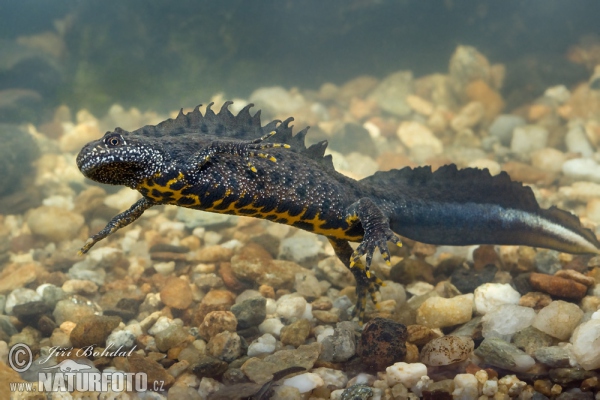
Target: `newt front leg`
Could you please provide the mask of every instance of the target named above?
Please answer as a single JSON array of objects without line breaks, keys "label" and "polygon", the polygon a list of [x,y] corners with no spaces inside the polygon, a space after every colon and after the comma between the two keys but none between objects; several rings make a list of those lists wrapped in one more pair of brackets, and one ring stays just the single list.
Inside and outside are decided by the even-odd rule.
[{"label": "newt front leg", "polygon": [[142,198],[135,203],[127,210],[112,218],[110,222],[99,232],[91,237],[87,241],[77,254],[82,255],[87,253],[95,244],[116,231],[130,224],[136,220],[142,215],[144,211],[156,204],[146,198]]}]

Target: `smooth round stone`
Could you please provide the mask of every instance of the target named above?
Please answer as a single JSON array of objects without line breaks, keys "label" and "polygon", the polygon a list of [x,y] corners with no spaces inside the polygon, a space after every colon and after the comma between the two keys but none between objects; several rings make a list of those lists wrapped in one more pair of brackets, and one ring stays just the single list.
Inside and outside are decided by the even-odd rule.
[{"label": "smooth round stone", "polygon": [[295,376],[284,380],[282,385],[294,387],[298,389],[300,393],[306,393],[311,391],[318,387],[323,386],[324,382],[322,378],[318,375],[314,373],[303,373]]},{"label": "smooth round stone", "polygon": [[572,348],[573,355],[578,363],[586,370],[592,370],[600,368],[600,319],[591,319],[576,328],[571,338]]},{"label": "smooth round stone", "polygon": [[492,283],[487,283],[475,289],[474,294],[475,310],[480,314],[485,314],[498,306],[504,304],[518,304],[520,298],[520,294],[508,284]]},{"label": "smooth round stone", "polygon": [[483,325],[483,329],[482,333],[485,338],[492,337],[497,337],[507,341],[511,339],[513,334],[526,328],[531,325],[536,315],[535,311],[531,308],[512,304],[505,304],[494,308],[493,310],[485,314],[482,319]]},{"label": "smooth round stone", "polygon": [[248,348],[247,354],[249,357],[253,357],[258,356],[264,354],[271,354],[275,351],[276,345],[276,339],[272,334],[266,333],[251,343]]},{"label": "smooth round stone", "polygon": [[441,328],[456,325],[467,322],[472,318],[473,302],[473,294],[459,295],[449,299],[438,297],[431,297],[426,300],[418,307],[417,312],[416,320],[418,324],[426,326],[430,328]]},{"label": "smooth round stone", "polygon": [[546,147],[549,134],[545,128],[535,125],[527,125],[523,126],[519,126],[514,129],[511,141],[511,151],[518,153],[529,154],[534,151]]},{"label": "smooth round stone", "polygon": [[464,361],[470,356],[474,348],[474,343],[472,339],[468,337],[454,336],[451,335],[433,339],[424,346],[421,352],[421,361],[428,366],[442,366]]},{"label": "smooth round stone", "polygon": [[427,368],[425,364],[419,363],[413,363],[409,364],[404,362],[398,362],[386,368],[387,381],[389,386],[393,386],[398,383],[401,383],[408,388],[410,388],[418,382],[423,376],[427,376]]},{"label": "smooth round stone", "polygon": [[42,206],[31,211],[27,218],[27,223],[33,234],[41,236],[51,241],[56,242],[75,238],[85,221],[83,216],[71,211],[57,207],[47,206]]},{"label": "smooth round stone", "polygon": [[567,340],[583,316],[583,311],[577,305],[560,300],[557,300],[540,310],[533,322],[532,326],[553,337],[563,340]]},{"label": "smooth round stone", "polygon": [[494,338],[484,339],[475,352],[476,355],[484,359],[486,363],[501,368],[517,372],[523,372],[528,370],[535,364],[535,360],[512,344],[508,343],[502,339]]},{"label": "smooth round stone", "polygon": [[288,296],[283,296],[279,299],[276,311],[277,315],[281,317],[289,320],[301,318],[304,314],[306,309],[309,305],[308,305],[306,300],[302,297],[293,297],[290,295],[286,295]]},{"label": "smooth round stone", "polygon": [[503,114],[496,117],[490,126],[489,131],[490,135],[499,139],[501,143],[505,145],[509,145],[512,137],[513,131],[516,127],[520,126],[525,125],[526,121],[522,117],[514,115],[507,114]]}]

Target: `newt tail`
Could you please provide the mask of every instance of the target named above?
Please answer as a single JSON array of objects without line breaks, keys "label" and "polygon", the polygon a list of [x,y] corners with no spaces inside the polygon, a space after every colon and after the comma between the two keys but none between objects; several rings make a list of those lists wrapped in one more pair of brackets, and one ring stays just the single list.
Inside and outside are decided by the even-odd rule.
[{"label": "newt tail", "polygon": [[[354,311],[362,320],[367,294],[374,300],[381,282],[369,269],[375,250],[379,250],[386,261],[390,261],[389,242],[401,245],[398,234],[417,241],[439,245],[502,244],[535,246],[573,253],[600,254],[600,244],[593,232],[583,227],[577,217],[556,207],[541,209],[530,188],[511,180],[505,172],[493,177],[486,170],[470,169],[458,170],[453,164],[434,171],[427,167],[379,172],[358,182],[335,171],[330,155],[325,157],[326,140],[306,147],[304,139],[307,127],[294,135],[289,124],[293,119],[273,121],[262,127],[259,112],[250,115],[250,104],[234,116],[228,109],[230,102],[226,102],[217,114],[208,106],[203,116],[198,107],[188,114],[180,112],[177,118],[129,132],[119,128],[86,145],[77,156],[77,165],[86,177],[101,183],[127,186],[140,192],[143,197],[128,210],[114,217],[102,231],[91,237],[81,250],[84,254],[99,241],[140,217],[146,209],[159,204],[169,204],[211,212],[255,217],[289,225],[326,236],[340,259],[353,273],[357,282],[357,306]],[[353,251],[348,242],[361,242]]]}]

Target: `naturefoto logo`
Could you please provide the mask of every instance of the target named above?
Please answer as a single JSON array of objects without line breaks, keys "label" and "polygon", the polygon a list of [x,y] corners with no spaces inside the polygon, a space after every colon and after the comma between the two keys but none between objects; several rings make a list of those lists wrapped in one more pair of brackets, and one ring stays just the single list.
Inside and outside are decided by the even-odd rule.
[{"label": "naturefoto logo", "polygon": [[[24,344],[16,344],[10,349],[8,362],[11,367],[23,376],[27,375],[29,382],[10,382],[10,388],[12,392],[98,392],[143,392],[150,389],[157,391],[162,390],[161,382],[152,382],[156,387],[148,388],[147,373],[128,373],[116,371],[108,371],[100,372],[84,357],[91,352],[96,356],[100,355],[123,356],[130,355],[133,350],[129,352],[117,350],[109,353],[109,347],[102,352],[96,352],[91,349],[79,350],[52,348],[49,356],[35,360],[36,368],[32,368],[34,361],[30,347]],[[54,354],[59,354],[64,357],[74,357],[65,359],[58,364],[50,365]],[[32,383],[36,381],[38,383],[37,387]]]}]

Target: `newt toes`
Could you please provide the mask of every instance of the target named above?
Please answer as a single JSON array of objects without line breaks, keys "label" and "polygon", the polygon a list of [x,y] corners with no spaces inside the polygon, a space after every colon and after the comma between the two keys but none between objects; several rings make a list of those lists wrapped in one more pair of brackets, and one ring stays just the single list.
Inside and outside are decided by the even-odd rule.
[{"label": "newt toes", "polygon": [[[340,259],[356,276],[358,301],[355,313],[362,319],[367,296],[374,299],[381,282],[369,269],[374,252],[379,250],[387,262],[390,257],[388,242],[401,244],[397,234],[422,242],[438,245],[498,244],[543,247],[571,253],[600,253],[600,244],[593,232],[582,227],[578,217],[555,207],[541,209],[530,188],[511,180],[505,172],[493,177],[488,171],[469,168],[460,170],[454,165],[447,165],[432,173],[430,167],[406,168],[377,173],[358,182],[335,171],[330,155],[325,156],[326,140],[307,147],[304,140],[308,127],[293,135],[289,119],[261,125],[259,111],[251,116],[249,104],[235,116],[227,109],[231,102],[226,102],[216,114],[209,104],[203,116],[198,106],[190,113],[130,132],[119,128],[84,146],[77,158],[77,164],[84,176],[101,183],[127,186],[140,192],[143,197],[128,210],[114,217],[102,231],[92,237],[80,251],[84,254],[96,243],[117,230],[134,222],[147,209],[158,204],[171,204],[204,211],[255,217],[289,225],[326,236]],[[361,242],[355,252],[349,242]]]}]

